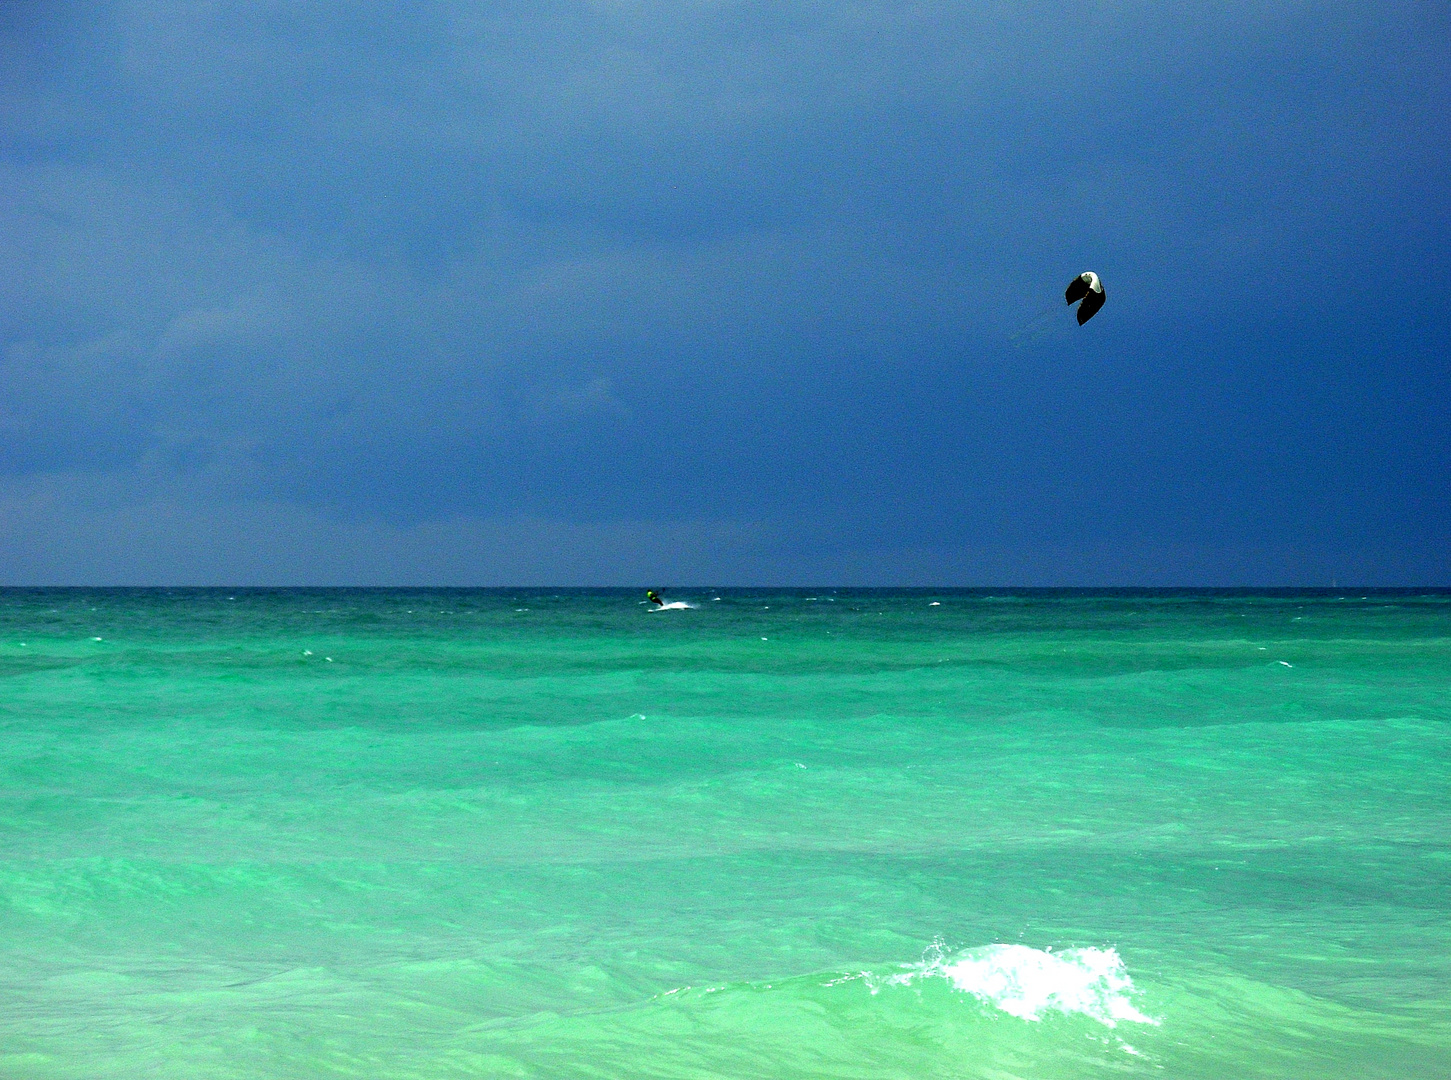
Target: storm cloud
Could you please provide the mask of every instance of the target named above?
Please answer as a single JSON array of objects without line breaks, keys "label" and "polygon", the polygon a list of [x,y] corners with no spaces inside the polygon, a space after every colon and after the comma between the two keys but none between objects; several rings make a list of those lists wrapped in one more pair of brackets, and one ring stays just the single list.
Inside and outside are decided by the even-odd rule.
[{"label": "storm cloud", "polygon": [[[1445,582],[1451,571],[1451,366],[1448,362],[1448,14],[1445,5],[846,3],[5,3],[0,13],[0,576],[11,583],[583,583],[692,582],[1183,583]],[[1013,339],[1086,266],[1102,274],[1112,299],[1090,326]]]}]

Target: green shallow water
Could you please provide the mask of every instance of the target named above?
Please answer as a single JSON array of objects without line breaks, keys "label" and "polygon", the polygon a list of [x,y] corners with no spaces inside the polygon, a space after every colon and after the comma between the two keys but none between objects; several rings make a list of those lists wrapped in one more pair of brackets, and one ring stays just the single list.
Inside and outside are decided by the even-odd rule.
[{"label": "green shallow water", "polygon": [[0,593],[0,1077],[1438,1077],[1451,1068],[1451,593],[681,592],[697,609],[647,613],[633,591],[38,591]]}]

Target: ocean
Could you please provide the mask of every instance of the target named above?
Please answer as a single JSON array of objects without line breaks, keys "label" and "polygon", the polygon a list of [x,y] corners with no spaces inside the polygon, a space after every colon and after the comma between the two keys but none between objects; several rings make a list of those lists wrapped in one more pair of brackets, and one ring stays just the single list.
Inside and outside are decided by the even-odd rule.
[{"label": "ocean", "polygon": [[683,608],[650,612],[640,590],[8,590],[0,592],[0,1070],[4,1078],[993,1078],[1451,1078],[1451,591],[662,590]]}]

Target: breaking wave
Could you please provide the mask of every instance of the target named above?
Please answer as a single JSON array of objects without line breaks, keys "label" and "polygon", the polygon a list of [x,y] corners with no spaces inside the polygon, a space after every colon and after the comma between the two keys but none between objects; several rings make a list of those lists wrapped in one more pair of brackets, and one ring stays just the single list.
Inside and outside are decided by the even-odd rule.
[{"label": "breaking wave", "polygon": [[1136,990],[1115,948],[1071,948],[1055,952],[1014,944],[993,944],[950,954],[940,943],[930,949],[920,964],[886,977],[863,973],[874,994],[884,985],[908,985],[930,979],[944,979],[957,989],[1022,1020],[1039,1021],[1050,1012],[1085,1015],[1112,1029],[1122,1022],[1159,1024],[1136,1008],[1130,999]]}]

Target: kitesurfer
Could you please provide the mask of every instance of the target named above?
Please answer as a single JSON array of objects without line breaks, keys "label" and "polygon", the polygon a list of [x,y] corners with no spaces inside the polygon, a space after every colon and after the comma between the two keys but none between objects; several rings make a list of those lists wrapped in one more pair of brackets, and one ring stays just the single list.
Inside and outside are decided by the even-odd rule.
[{"label": "kitesurfer", "polygon": [[648,601],[660,607],[664,607],[664,602],[656,590],[651,589],[647,590],[646,597]]}]

